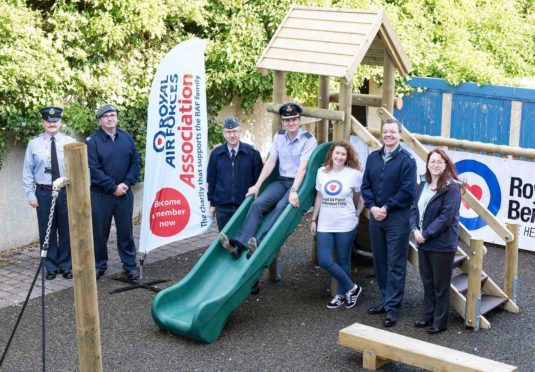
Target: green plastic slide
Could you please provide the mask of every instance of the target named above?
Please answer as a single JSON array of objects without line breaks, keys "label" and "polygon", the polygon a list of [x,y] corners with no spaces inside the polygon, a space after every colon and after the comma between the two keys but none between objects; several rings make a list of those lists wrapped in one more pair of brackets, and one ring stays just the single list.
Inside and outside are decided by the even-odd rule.
[{"label": "green plastic slide", "polygon": [[[237,261],[220,245],[218,238],[213,241],[200,259],[184,279],[176,284],[159,292],[152,301],[151,311],[155,323],[161,328],[188,338],[207,343],[212,343],[216,341],[230,314],[249,294],[252,286],[260,277],[263,271],[272,263],[285,240],[296,228],[304,215],[314,203],[316,173],[323,162],[330,144],[326,143],[317,147],[308,164],[306,175],[298,193],[300,204],[299,209],[288,205],[249,260],[244,252]],[[253,201],[253,197],[248,197],[243,203],[223,230],[231,238],[237,234]]]}]

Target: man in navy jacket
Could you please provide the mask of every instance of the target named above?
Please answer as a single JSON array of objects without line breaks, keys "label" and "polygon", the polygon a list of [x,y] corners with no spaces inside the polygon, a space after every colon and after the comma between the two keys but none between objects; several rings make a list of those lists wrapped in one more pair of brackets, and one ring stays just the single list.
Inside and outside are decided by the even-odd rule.
[{"label": "man in navy jacket", "polygon": [[129,134],[117,127],[117,113],[114,106],[110,104],[106,104],[99,109],[96,115],[101,127],[87,139],[88,158],[91,180],[91,196],[93,231],[97,280],[103,275],[107,268],[108,255],[107,250],[107,243],[109,236],[112,218],[115,219],[118,249],[124,271],[129,279],[135,280],[139,278],[139,274],[136,268],[136,249],[133,234],[132,218],[134,197],[130,187],[136,183],[140,173],[140,159],[133,140]]},{"label": "man in navy jacket", "polygon": [[224,227],[244,200],[249,188],[255,184],[262,170],[262,160],[259,152],[250,145],[240,141],[240,125],[234,117],[229,117],[224,121],[223,132],[226,143],[219,146],[212,151],[209,158],[207,175],[208,189],[208,199],[210,203],[210,212],[217,221],[219,232]]},{"label": "man in navy jacket", "polygon": [[390,327],[396,324],[404,292],[406,269],[408,253],[410,228],[409,224],[410,208],[412,204],[416,187],[416,163],[411,154],[401,148],[400,144],[402,125],[398,120],[388,120],[383,124],[382,137],[384,146],[379,150],[371,153],[367,160],[361,191],[366,207],[370,209],[370,221],[369,230],[371,239],[375,271],[377,283],[383,299],[382,303],[368,309],[368,314],[386,314],[383,323],[385,327]]}]

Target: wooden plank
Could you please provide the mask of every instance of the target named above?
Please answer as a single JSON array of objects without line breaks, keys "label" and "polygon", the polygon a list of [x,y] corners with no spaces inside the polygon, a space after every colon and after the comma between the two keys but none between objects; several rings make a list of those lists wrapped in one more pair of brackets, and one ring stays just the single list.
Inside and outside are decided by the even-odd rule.
[{"label": "wooden plank", "polygon": [[339,331],[339,344],[362,353],[366,350],[374,352],[377,356],[425,369],[439,371],[517,371],[516,367],[449,348],[379,329],[356,323]]},{"label": "wooden plank", "polygon": [[516,238],[511,242],[506,243],[505,252],[504,286],[503,289],[505,294],[514,302],[516,302],[516,284],[518,280],[518,250],[519,246],[518,241],[518,236],[519,226],[518,222],[510,222],[506,224],[507,227]]},{"label": "wooden plank", "polygon": [[[356,93],[352,93],[352,106],[364,106],[381,107],[382,103],[382,97],[377,95],[363,94]],[[339,102],[339,93],[333,93],[329,94],[329,98],[330,102]]]},{"label": "wooden plank", "polygon": [[355,23],[351,23],[330,21],[322,21],[291,18],[288,18],[284,27],[289,28],[306,29],[313,30],[326,31],[337,32],[358,33],[362,33],[367,34],[369,30],[370,24]]},{"label": "wooden plank", "polygon": [[[286,77],[284,72],[275,70],[273,72],[273,102],[276,103],[281,104],[285,101],[286,93],[285,82],[286,84]],[[272,137],[273,139],[278,130],[282,128],[280,115],[277,113],[272,116],[272,120],[271,124],[272,128]]]},{"label": "wooden plank", "polygon": [[362,352],[363,366],[364,368],[370,370],[375,371],[388,361],[388,360],[381,358],[377,355],[375,351],[371,350],[365,350]]},{"label": "wooden plank", "polygon": [[443,93],[442,100],[441,126],[441,136],[445,138],[449,138],[451,129],[451,123],[452,93]]},{"label": "wooden plank", "polygon": [[380,149],[382,147],[381,143],[356,119],[352,115],[352,132],[356,135],[373,151]]},{"label": "wooden plank", "polygon": [[366,33],[346,33],[327,31],[323,31],[303,29],[298,29],[282,28],[277,37],[285,38],[289,38],[301,40],[320,41],[350,44],[361,44],[366,38]]},{"label": "wooden plank", "polygon": [[362,59],[361,64],[362,65],[381,66],[385,65],[384,64],[384,61],[383,57],[379,57],[375,58],[376,57],[370,57],[366,56]]},{"label": "wooden plank", "polygon": [[349,12],[327,12],[322,9],[295,9],[291,14],[291,18],[299,18],[319,20],[325,20],[345,22],[373,23],[376,19],[378,17],[378,13],[371,13]]},{"label": "wooden plank", "polygon": [[403,76],[407,75],[412,69],[410,61],[404,52],[401,43],[396,34],[386,14],[383,14],[382,19],[382,25],[379,33],[385,42],[385,46],[388,45],[388,49],[395,63],[397,68],[400,75]]},{"label": "wooden plank", "polygon": [[351,119],[352,101],[351,97],[352,93],[353,79],[348,80],[344,78],[340,80],[340,93],[339,110],[343,112],[345,116],[344,121],[340,123],[342,127],[338,134],[340,136],[334,139],[339,140],[344,139],[349,140],[351,129]]},{"label": "wooden plank", "polygon": [[470,246],[470,255],[468,277],[468,286],[466,298],[465,326],[471,327],[475,330],[479,329],[479,315],[481,315],[480,310],[481,282],[480,280],[482,272],[483,256],[483,241],[479,239],[472,239]]},{"label": "wooden plank", "polygon": [[318,52],[303,51],[294,49],[281,49],[272,47],[266,54],[266,58],[295,61],[296,62],[305,62],[322,64],[332,66],[349,66],[352,60],[352,56],[342,55],[328,55],[324,53]]},{"label": "wooden plank", "polygon": [[290,38],[279,38],[273,43],[272,47],[275,48],[306,51],[319,52],[327,54],[342,55],[353,56],[361,45],[347,44],[318,41],[301,40]]},{"label": "wooden plank", "polygon": [[270,41],[266,47],[263,51],[256,64],[258,69],[263,70],[263,68],[259,67],[259,66],[264,59],[267,52],[270,48],[272,44],[276,39],[278,35],[281,31],[289,15],[292,11],[294,9],[294,5],[292,4],[288,12],[285,16],[283,20],[282,20],[273,36]]},{"label": "wooden plank", "polygon": [[[318,108],[325,109],[329,109],[329,86],[330,78],[327,76],[319,76],[319,87],[318,104]],[[316,137],[319,144],[324,143],[328,141],[328,131],[329,121],[326,119],[322,119],[317,129],[317,133]]]},{"label": "wooden plank", "polygon": [[347,69],[344,67],[328,65],[313,63],[289,61],[265,58],[262,63],[256,67],[272,70],[277,70],[289,72],[295,72],[336,77],[344,77]]},{"label": "wooden plank", "polygon": [[[482,287],[482,292],[493,296],[504,297],[508,297],[506,293],[495,283],[493,279],[489,277],[483,284]],[[510,301],[507,309],[506,310],[513,313],[518,313],[519,311],[519,306],[514,303]]]},{"label": "wooden plank", "polygon": [[509,139],[509,146],[520,146],[521,117],[522,113],[522,102],[518,101],[512,101],[511,104],[510,130]]},{"label": "wooden plank", "polygon": [[395,79],[395,67],[394,63],[390,57],[389,53],[385,49],[384,54],[383,80],[382,105],[384,109],[393,114],[394,97]]},{"label": "wooden plank", "polygon": [[[331,120],[342,121],[344,120],[344,113],[340,111],[316,108],[306,107],[302,107],[302,116],[307,117],[311,117],[315,118]],[[267,112],[277,113],[281,105],[279,104],[267,104]]]}]

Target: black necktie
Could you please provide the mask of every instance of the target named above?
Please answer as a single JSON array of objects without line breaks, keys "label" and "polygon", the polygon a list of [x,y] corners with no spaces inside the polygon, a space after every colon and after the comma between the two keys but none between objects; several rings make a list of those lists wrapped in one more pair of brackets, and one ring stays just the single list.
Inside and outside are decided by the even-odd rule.
[{"label": "black necktie", "polygon": [[51,142],[51,166],[52,182],[54,182],[58,177],[59,179],[60,175],[59,164],[57,155],[55,139],[53,135],[50,140]]},{"label": "black necktie", "polygon": [[234,162],[235,160],[236,154],[234,149],[231,149],[231,161]]}]

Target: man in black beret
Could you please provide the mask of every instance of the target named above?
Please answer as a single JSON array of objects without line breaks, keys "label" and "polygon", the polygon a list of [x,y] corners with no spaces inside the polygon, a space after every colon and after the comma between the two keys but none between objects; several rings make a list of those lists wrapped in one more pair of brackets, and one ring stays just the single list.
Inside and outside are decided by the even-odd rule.
[{"label": "man in black beret", "polygon": [[117,235],[117,245],[122,264],[127,277],[132,280],[136,280],[140,277],[136,267],[136,249],[133,234],[133,227],[132,222],[134,197],[130,187],[136,183],[140,173],[140,159],[132,137],[126,132],[118,128],[118,117],[115,107],[111,104],[105,104],[95,113],[101,127],[87,139],[88,158],[91,180],[91,199],[96,271],[97,279],[104,275],[108,262],[107,245],[111,224],[112,216],[115,220]]},{"label": "man in black beret", "polygon": [[210,212],[217,221],[219,232],[223,228],[243,201],[249,188],[256,183],[262,169],[262,160],[259,152],[252,146],[240,140],[241,128],[235,117],[230,116],[225,119],[223,126],[223,133],[226,143],[219,146],[211,152],[208,164],[207,176],[208,188],[208,199],[210,203]]}]

